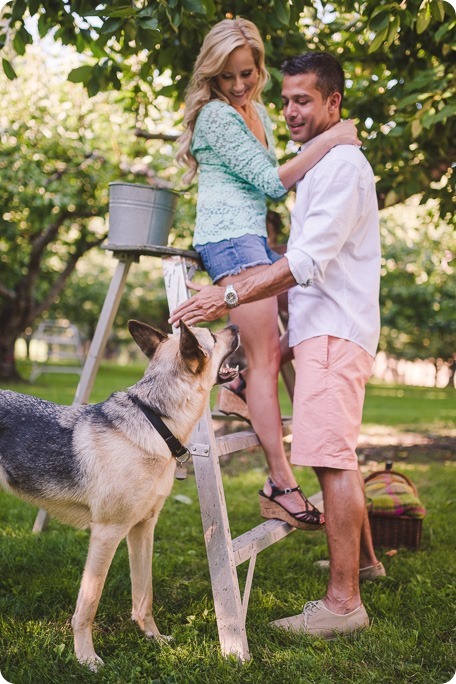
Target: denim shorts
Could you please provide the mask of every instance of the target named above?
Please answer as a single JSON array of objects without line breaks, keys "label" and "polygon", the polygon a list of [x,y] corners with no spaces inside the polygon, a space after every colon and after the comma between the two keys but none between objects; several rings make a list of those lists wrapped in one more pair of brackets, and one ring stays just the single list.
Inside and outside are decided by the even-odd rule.
[{"label": "denim shorts", "polygon": [[227,276],[236,275],[249,268],[260,265],[270,265],[280,259],[280,255],[268,247],[266,238],[256,235],[247,234],[238,238],[234,238],[213,243],[207,243],[203,245],[195,245],[195,249],[199,254],[206,270],[214,283]]}]

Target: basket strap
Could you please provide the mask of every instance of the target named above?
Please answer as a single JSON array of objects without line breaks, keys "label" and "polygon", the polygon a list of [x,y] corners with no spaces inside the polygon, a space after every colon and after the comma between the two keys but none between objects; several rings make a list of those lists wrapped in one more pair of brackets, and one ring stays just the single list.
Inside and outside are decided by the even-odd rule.
[{"label": "basket strap", "polygon": [[412,489],[415,495],[418,496],[418,492],[416,487],[414,483],[405,475],[397,471],[391,470],[384,470],[380,471],[375,471],[367,476],[364,480],[365,484],[370,481],[379,477],[385,482],[385,474],[387,475],[396,476],[402,478]]}]

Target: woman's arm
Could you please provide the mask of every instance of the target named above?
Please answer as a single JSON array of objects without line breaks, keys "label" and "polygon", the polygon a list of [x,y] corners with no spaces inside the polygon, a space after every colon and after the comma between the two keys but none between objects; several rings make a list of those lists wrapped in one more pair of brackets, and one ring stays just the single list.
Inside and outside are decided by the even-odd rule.
[{"label": "woman's arm", "polygon": [[219,101],[210,101],[201,111],[197,122],[196,139],[193,149],[195,156],[200,148],[206,155],[213,154],[213,163],[218,164],[222,163],[233,177],[246,181],[272,198],[279,199],[285,195],[286,191],[279,177],[278,168],[272,161],[263,145],[259,142],[247,127],[241,116],[234,108],[227,104]]},{"label": "woman's arm", "polygon": [[283,164],[279,166],[279,177],[284,187],[288,190],[298,181],[336,145],[346,144],[359,145],[361,144],[357,137],[357,130],[355,125],[352,120],[347,120],[336,124],[326,131],[319,135],[297,155]]}]

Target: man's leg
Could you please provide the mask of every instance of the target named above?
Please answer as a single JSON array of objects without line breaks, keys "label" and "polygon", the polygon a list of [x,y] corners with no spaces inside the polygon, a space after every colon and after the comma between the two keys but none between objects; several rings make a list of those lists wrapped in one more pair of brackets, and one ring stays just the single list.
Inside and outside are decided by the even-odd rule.
[{"label": "man's leg", "polygon": [[359,590],[359,575],[361,532],[363,527],[365,508],[365,501],[363,488],[357,470],[342,470],[327,468],[316,468],[323,494],[326,525],[326,531],[330,560],[330,574],[326,597],[324,599],[325,606],[332,612],[340,614],[348,613],[359,607],[361,600]]},{"label": "man's leg", "polygon": [[322,488],[325,507],[326,531],[330,557],[330,576],[326,595],[323,600],[306,602],[302,613],[275,621],[271,625],[285,630],[330,638],[339,633],[347,633],[368,627],[369,619],[361,600],[359,589],[359,563],[361,531],[363,525],[365,505],[364,494],[357,470],[344,470],[329,468],[318,468],[316,471]]},{"label": "man's leg", "polygon": [[359,585],[360,546],[362,538],[368,557],[374,550],[369,551],[369,532],[362,479],[360,475],[355,451],[361,423],[365,387],[372,365],[372,358],[361,347],[350,341],[329,336],[322,336],[305,340],[294,348],[297,376],[293,408],[294,422],[293,429],[292,460],[294,464],[311,466],[316,470],[323,493],[327,536],[330,555],[330,576],[326,596],[321,600],[306,603],[302,614],[276,621],[273,625],[284,629],[328,637],[338,632],[349,632],[368,626],[369,620],[360,598]]},{"label": "man's leg", "polygon": [[[364,506],[363,521],[361,532],[359,564],[360,576],[359,577],[360,581],[365,580],[375,580],[380,578],[386,574],[385,570],[381,562],[377,559],[373,545],[370,525],[367,508],[368,507]],[[328,572],[330,567],[330,560],[321,560],[314,563],[321,571]],[[361,488],[364,492],[364,480],[360,470],[357,470]]]},{"label": "man's leg", "polygon": [[[373,545],[370,524],[366,505],[364,504],[363,522],[361,531],[360,550],[360,569],[367,568],[371,568],[371,567],[379,564]],[[358,470],[358,475],[363,493],[364,497],[364,480],[360,470]]]}]

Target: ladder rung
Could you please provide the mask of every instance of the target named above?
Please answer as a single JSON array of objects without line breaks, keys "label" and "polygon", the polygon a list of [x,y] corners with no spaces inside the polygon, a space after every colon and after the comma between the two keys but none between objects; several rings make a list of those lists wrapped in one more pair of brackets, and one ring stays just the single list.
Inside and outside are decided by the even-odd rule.
[{"label": "ladder rung", "polygon": [[[217,447],[219,455],[223,455],[228,454],[251,447],[260,445],[258,437],[253,429],[246,429],[238,432],[220,436],[216,438]],[[283,436],[291,435],[291,420],[284,420],[282,424],[283,426]]]},{"label": "ladder rung", "polygon": [[[241,564],[269,546],[282,539],[296,529],[285,522],[273,519],[274,520],[267,520],[254,528],[241,535],[233,540],[233,552],[236,565]],[[322,510],[322,493],[319,492],[309,498],[309,501]]]},{"label": "ladder rung", "polygon": [[285,537],[296,529],[285,522],[273,519],[264,522],[233,540],[233,550],[236,565],[239,565],[264,549]]}]

